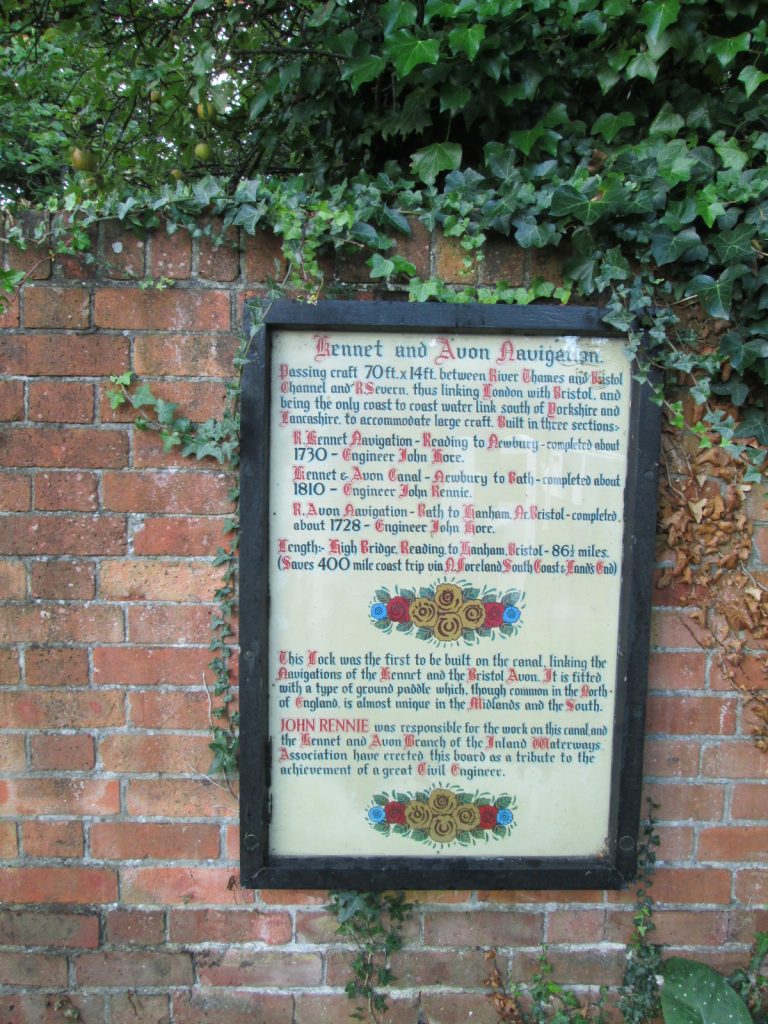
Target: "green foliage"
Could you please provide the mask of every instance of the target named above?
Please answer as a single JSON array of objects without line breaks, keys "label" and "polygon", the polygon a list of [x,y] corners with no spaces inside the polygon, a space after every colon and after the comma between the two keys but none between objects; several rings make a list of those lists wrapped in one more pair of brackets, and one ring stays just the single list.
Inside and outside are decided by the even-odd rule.
[{"label": "green foliage", "polygon": [[661,994],[661,1003],[665,1024],[721,1024],[727,1020],[733,1024],[752,1024],[752,1018],[745,1003],[718,972],[706,964],[673,956],[664,965],[664,982]]},{"label": "green foliage", "polygon": [[505,983],[499,970],[495,952],[491,951],[485,956],[491,970],[485,984],[490,988],[488,996],[498,1017],[499,1023],[507,1021],[513,1024],[583,1024],[588,1021],[592,1024],[607,1024],[609,1017],[607,1013],[607,989],[601,987],[596,1001],[583,1003],[576,994],[553,979],[553,968],[548,957],[547,947],[543,946],[539,955],[538,968],[530,982]]},{"label": "green foliage", "polygon": [[334,891],[330,895],[332,900],[325,908],[338,919],[337,933],[355,943],[356,951],[351,964],[352,977],[345,987],[347,997],[363,1002],[351,1016],[355,1019],[379,1024],[381,1014],[388,1008],[384,990],[395,979],[388,962],[391,954],[403,946],[402,928],[412,909],[410,904],[406,903],[403,892],[383,892]]},{"label": "green foliage", "polygon": [[755,1024],[768,1024],[768,973],[764,973],[768,968],[766,961],[768,957],[768,932],[758,932],[752,948],[749,963],[743,968],[739,968],[728,977],[728,983],[741,997],[749,1009]]}]

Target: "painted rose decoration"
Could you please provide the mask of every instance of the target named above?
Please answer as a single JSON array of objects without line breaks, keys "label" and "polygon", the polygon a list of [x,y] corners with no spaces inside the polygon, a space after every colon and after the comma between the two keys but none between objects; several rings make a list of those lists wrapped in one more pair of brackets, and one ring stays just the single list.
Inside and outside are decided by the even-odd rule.
[{"label": "painted rose decoration", "polygon": [[524,595],[520,591],[510,590],[501,595],[487,588],[479,589],[469,584],[444,581],[431,586],[422,586],[418,592],[404,587],[393,595],[385,588],[378,590],[369,612],[374,626],[388,632],[394,628],[411,634],[414,630],[417,639],[439,643],[451,643],[461,641],[469,644],[497,633],[505,638],[514,635],[520,628]]},{"label": "painted rose decoration", "polygon": [[467,845],[507,837],[515,826],[516,799],[505,794],[495,798],[480,793],[468,794],[459,789],[438,788],[409,794],[397,792],[376,794],[366,813],[369,824],[384,836],[398,835],[442,849],[451,844]]}]

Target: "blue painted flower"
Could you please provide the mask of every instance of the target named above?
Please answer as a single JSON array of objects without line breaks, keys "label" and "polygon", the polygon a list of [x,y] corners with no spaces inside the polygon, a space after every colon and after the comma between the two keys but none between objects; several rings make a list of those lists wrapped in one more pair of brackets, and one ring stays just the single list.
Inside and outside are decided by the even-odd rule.
[{"label": "blue painted flower", "polygon": [[384,807],[377,805],[373,805],[368,812],[368,817],[371,822],[375,824],[382,822],[385,820],[386,815]]},{"label": "blue painted flower", "polygon": [[513,605],[509,605],[505,607],[503,615],[503,621],[507,624],[514,624],[520,619],[521,615],[520,609]]},{"label": "blue painted flower", "polygon": [[374,603],[371,608],[371,615],[373,619],[378,621],[387,618],[387,609],[385,604],[381,603]]},{"label": "blue painted flower", "polygon": [[507,826],[513,823],[513,814],[509,809],[503,808],[498,810],[496,820],[497,825]]}]

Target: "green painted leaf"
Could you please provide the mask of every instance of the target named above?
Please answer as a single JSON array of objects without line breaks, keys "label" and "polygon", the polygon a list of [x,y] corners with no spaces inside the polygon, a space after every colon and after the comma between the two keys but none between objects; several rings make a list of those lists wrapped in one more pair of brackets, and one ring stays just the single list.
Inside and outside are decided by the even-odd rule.
[{"label": "green painted leaf", "polygon": [[386,61],[380,56],[371,54],[364,57],[350,59],[346,61],[342,72],[342,79],[350,82],[354,94],[364,83],[371,81],[379,76],[386,66]]},{"label": "green painted leaf", "polygon": [[739,35],[732,37],[715,39],[709,40],[708,47],[710,51],[717,59],[723,67],[727,67],[739,53],[746,52],[749,48],[751,37],[750,33],[745,31]]},{"label": "green painted leaf", "polygon": [[433,184],[438,174],[442,171],[458,169],[461,163],[462,155],[462,148],[459,144],[445,143],[436,143],[414,153],[411,158],[411,167],[414,173],[423,181],[428,184]]},{"label": "green painted leaf", "polygon": [[717,971],[705,964],[673,956],[663,965],[664,983],[661,992],[661,1000],[665,1024],[746,1024],[751,1024],[752,1018],[744,1002]]},{"label": "green painted leaf", "polygon": [[439,39],[419,39],[406,29],[401,29],[385,40],[384,51],[394,65],[398,76],[404,77],[421,64],[437,64],[439,57]]}]

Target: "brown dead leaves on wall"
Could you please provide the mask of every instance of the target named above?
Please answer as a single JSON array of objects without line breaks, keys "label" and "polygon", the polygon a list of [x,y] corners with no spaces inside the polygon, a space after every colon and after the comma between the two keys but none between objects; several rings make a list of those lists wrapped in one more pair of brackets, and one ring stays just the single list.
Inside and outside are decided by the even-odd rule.
[{"label": "brown dead leaves on wall", "polygon": [[723,675],[739,692],[755,718],[752,725],[756,746],[768,753],[768,572],[750,569],[753,547],[753,525],[746,506],[752,488],[764,486],[744,484],[745,464],[719,447],[701,449],[697,438],[667,425],[663,434],[659,506],[659,526],[662,542],[661,561],[663,567],[656,587],[670,589],[670,603],[692,607],[691,617],[702,627],[695,642],[714,649]]}]

